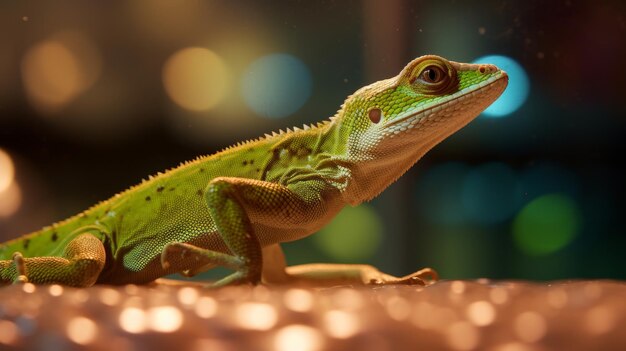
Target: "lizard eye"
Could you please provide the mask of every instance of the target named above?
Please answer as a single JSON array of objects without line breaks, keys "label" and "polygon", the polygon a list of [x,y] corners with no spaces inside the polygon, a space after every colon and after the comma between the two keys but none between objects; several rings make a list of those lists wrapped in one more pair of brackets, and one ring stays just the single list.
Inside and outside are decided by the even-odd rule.
[{"label": "lizard eye", "polygon": [[417,63],[410,74],[408,82],[415,91],[420,94],[431,95],[441,95],[448,94],[454,91],[458,88],[458,78],[457,73],[453,66],[443,60],[435,59],[429,59]]},{"label": "lizard eye", "polygon": [[431,84],[435,84],[440,82],[447,76],[440,67],[432,65],[431,66],[427,66],[421,73],[420,75],[420,79],[425,82]]}]

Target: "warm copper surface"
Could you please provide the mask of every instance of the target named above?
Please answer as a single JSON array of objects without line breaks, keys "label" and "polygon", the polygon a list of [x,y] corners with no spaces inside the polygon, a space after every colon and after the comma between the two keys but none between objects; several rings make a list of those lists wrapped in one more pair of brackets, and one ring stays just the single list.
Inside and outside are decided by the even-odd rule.
[{"label": "warm copper surface", "polygon": [[85,349],[125,351],[141,350],[460,350],[520,351],[567,350],[626,350],[626,283],[611,281],[582,281],[535,284],[526,282],[444,281],[425,288],[405,287],[360,288],[342,287],[318,290],[294,288],[243,287],[214,290],[172,286],[143,287],[134,286],[116,287],[99,286],[88,289],[73,289],[57,286],[14,285],[0,288],[0,350],[64,350]]}]

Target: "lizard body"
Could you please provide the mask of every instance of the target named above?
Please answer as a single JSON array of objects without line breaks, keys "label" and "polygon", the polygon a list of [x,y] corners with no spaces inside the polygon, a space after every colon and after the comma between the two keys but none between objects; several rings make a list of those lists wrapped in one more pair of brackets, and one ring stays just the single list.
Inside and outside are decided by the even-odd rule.
[{"label": "lizard body", "polygon": [[236,271],[220,281],[216,285],[259,281],[279,282],[307,279],[324,282],[400,283],[410,282],[432,273],[428,271],[400,278],[390,276],[364,265],[307,265],[285,268],[284,260],[278,244],[307,236],[315,232],[334,217],[344,205],[355,205],[373,198],[398,178],[431,148],[472,120],[501,94],[508,81],[506,73],[492,65],[477,65],[452,62],[436,56],[423,56],[412,61],[395,77],[363,87],[347,98],[335,116],[317,125],[291,129],[239,144],[212,155],[201,157],[153,177],[73,217],[0,245],[0,282],[56,283],[75,286],[89,286],[95,283],[120,284],[149,282],[171,273],[192,275],[219,265]]}]

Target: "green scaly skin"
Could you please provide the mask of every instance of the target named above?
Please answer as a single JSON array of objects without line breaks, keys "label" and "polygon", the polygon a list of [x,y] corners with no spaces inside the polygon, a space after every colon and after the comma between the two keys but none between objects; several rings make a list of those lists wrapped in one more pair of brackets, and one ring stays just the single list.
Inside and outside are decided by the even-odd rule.
[{"label": "green scaly skin", "polygon": [[278,244],[308,236],[326,224],[347,204],[354,205],[372,199],[398,178],[435,145],[468,123],[496,99],[506,87],[508,79],[506,73],[492,65],[479,65],[455,63],[436,56],[423,56],[412,61],[395,77],[361,88],[347,99],[335,116],[314,126],[296,128],[239,144],[212,155],[201,157],[153,177],[71,218],[0,245],[0,282],[56,283],[73,286],[89,286],[95,283],[117,284],[149,282],[175,272],[192,275],[219,265],[230,268],[235,272],[215,284],[258,283],[263,279],[270,283],[313,281],[317,285],[344,283],[408,284],[421,283],[428,277],[436,279],[434,271],[425,270],[399,278],[382,273],[371,266],[316,264],[285,268],[284,260]]}]

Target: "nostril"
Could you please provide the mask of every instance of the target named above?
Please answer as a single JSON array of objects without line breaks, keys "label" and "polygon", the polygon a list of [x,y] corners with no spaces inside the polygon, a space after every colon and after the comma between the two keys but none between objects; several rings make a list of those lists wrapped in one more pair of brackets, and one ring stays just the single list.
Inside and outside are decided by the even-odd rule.
[{"label": "nostril", "polygon": [[485,66],[480,66],[479,68],[479,72],[481,73],[485,73],[486,69]]}]

